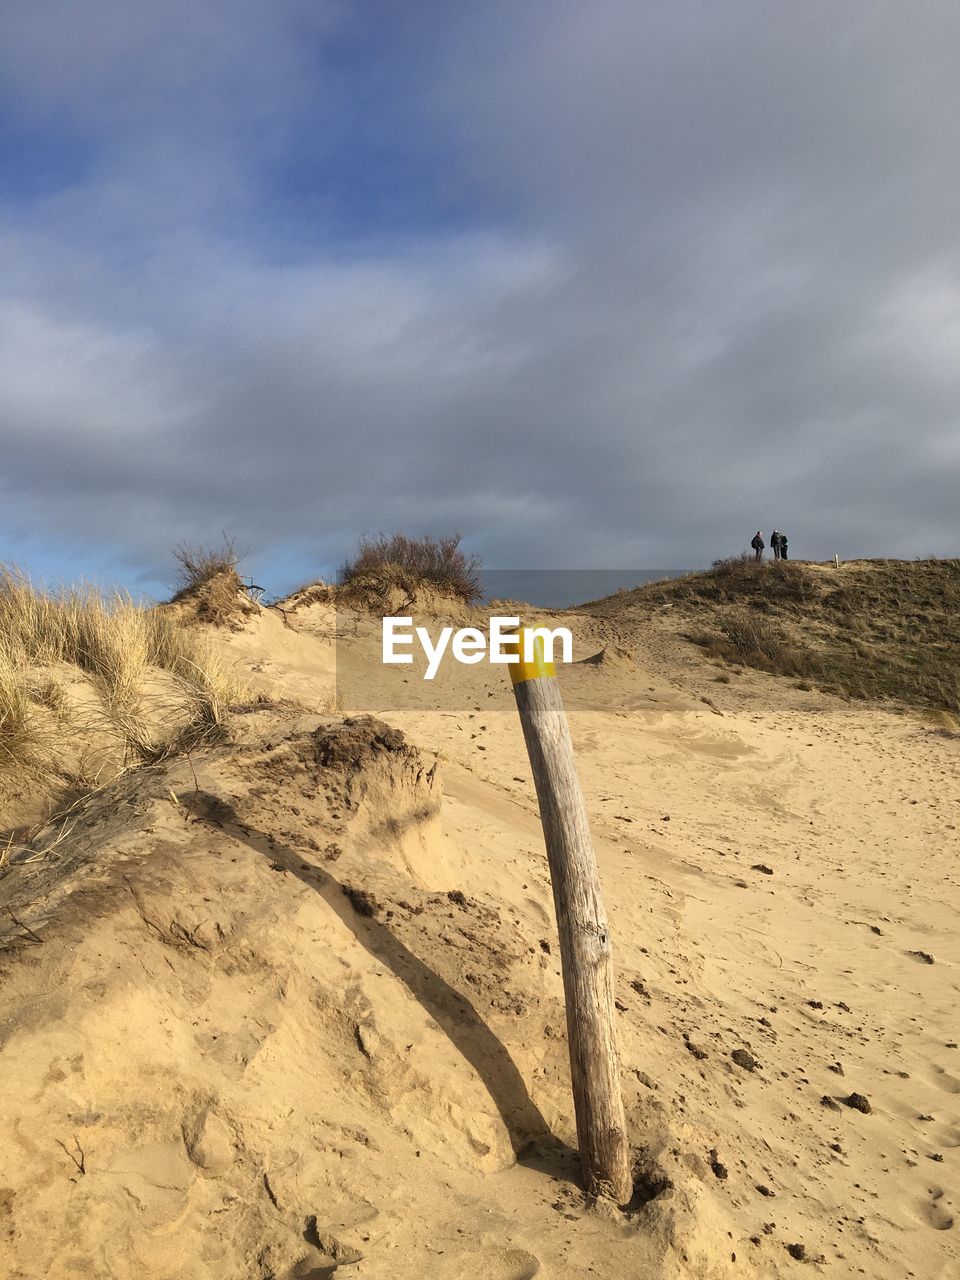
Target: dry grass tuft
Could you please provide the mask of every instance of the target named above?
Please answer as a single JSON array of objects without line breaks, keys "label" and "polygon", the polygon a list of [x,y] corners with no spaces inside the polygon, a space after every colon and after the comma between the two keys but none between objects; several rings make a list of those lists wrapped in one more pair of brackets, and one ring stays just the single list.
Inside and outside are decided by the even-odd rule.
[{"label": "dry grass tuft", "polygon": [[220,547],[206,547],[202,545],[179,544],[172,553],[178,567],[178,594],[191,593],[223,574],[236,574],[242,557],[237,551],[233,540],[225,537]]},{"label": "dry grass tuft", "polygon": [[768,602],[803,602],[811,596],[809,577],[800,563],[789,561],[756,561],[754,556],[745,554],[715,561],[711,570],[702,574],[692,574],[676,581],[686,588],[688,598],[734,602],[749,600]]},{"label": "dry grass tuft", "polygon": [[960,715],[943,710],[929,711],[925,717],[925,722],[942,735],[953,738],[960,737]]},{"label": "dry grass tuft", "polygon": [[314,604],[335,602],[336,596],[336,587],[316,579],[298,588],[285,597],[279,604],[267,607],[280,607],[282,612],[290,613],[302,608],[307,608]]},{"label": "dry grass tuft", "polygon": [[192,619],[198,622],[216,626],[226,626],[238,630],[243,619],[258,612],[258,607],[247,595],[239,575],[233,570],[222,572],[202,585],[186,593],[182,592],[174,599],[182,602],[188,598],[192,608]]},{"label": "dry grass tuft", "polygon": [[41,707],[31,694],[28,684],[14,659],[4,650],[0,650],[0,774],[16,777],[27,775],[37,771],[44,772],[50,767],[53,746],[52,737]]},{"label": "dry grass tuft", "polygon": [[[110,736],[118,743],[125,764],[146,761],[223,737],[227,705],[243,696],[243,689],[204,642],[165,611],[140,607],[128,596],[73,588],[53,593],[40,591],[17,569],[0,568],[0,778],[32,778],[39,786],[50,786],[63,772],[63,756],[77,754],[77,741],[93,733]],[[73,711],[62,681],[48,670],[58,666],[77,668],[96,692],[99,711],[92,720]],[[163,682],[162,696],[150,688]]]},{"label": "dry grass tuft", "polygon": [[418,589],[428,585],[440,593],[470,603],[483,597],[480,557],[467,555],[460,548],[461,534],[437,538],[430,536],[412,538],[402,533],[361,539],[356,557],[342,566],[339,577],[342,589],[374,602],[384,599],[392,590],[399,589],[412,598]]},{"label": "dry grass tuft", "polygon": [[780,675],[812,675],[816,665],[813,657],[793,644],[782,628],[751,608],[735,607],[719,617],[719,632],[702,630],[690,634],[689,638],[704,648],[711,657],[756,668]]},{"label": "dry grass tuft", "polygon": [[237,552],[232,540],[226,538],[221,546],[214,548],[181,544],[172,552],[178,566],[178,589],[170,603],[190,605],[192,620],[213,625],[236,627],[244,617],[257,611],[257,607],[248,597],[238,571],[238,566],[242,558]]}]

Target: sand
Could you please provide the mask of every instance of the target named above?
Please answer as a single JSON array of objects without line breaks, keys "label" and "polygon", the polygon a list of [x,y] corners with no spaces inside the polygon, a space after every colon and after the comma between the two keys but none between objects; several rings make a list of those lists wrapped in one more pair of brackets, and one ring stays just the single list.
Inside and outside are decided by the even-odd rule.
[{"label": "sand", "polygon": [[561,675],[614,937],[624,1099],[639,1172],[637,1201],[626,1213],[579,1192],[555,924],[535,800],[509,685],[495,669],[458,670],[441,691],[392,684],[376,666],[377,624],[359,616],[334,637],[327,604],[280,616],[270,610],[220,639],[268,702],[236,715],[232,743],[129,774],[97,793],[66,834],[55,824],[1,878],[0,1274],[10,1277],[369,1278],[677,1277],[830,1275],[945,1280],[960,1274],[957,1213],[960,1106],[957,909],[960,740],[901,713],[798,689],[789,681],[746,671],[718,684],[718,670],[658,620],[570,617],[582,661]]}]

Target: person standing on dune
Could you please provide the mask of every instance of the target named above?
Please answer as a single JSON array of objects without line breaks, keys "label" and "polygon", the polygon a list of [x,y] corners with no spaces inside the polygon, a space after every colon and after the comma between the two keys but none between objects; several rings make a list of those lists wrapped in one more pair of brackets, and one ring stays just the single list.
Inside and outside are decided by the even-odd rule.
[{"label": "person standing on dune", "polygon": [[751,541],[751,546],[755,552],[755,560],[759,562],[762,558],[763,551],[765,544],[763,538],[762,533],[759,529]]},{"label": "person standing on dune", "polygon": [[770,545],[773,551],[775,560],[779,560],[781,557],[781,534],[776,530],[774,530],[771,536]]},{"label": "person standing on dune", "polygon": [[779,558],[785,561],[788,559],[788,540],[786,534],[780,532],[779,537]]}]

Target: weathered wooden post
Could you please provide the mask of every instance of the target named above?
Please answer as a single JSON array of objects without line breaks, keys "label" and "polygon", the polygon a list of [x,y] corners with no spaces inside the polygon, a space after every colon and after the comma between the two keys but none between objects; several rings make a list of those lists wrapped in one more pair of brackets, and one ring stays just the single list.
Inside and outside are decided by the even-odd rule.
[{"label": "weathered wooden post", "polygon": [[614,1028],[614,978],[611,941],[582,791],[576,769],[571,738],[554,665],[544,660],[542,637],[534,637],[532,661],[525,661],[522,630],[518,639],[520,660],[509,667],[539,803],[558,925],[575,1114],[583,1174],[588,1194],[607,1195],[622,1206],[632,1198],[632,1179]]}]

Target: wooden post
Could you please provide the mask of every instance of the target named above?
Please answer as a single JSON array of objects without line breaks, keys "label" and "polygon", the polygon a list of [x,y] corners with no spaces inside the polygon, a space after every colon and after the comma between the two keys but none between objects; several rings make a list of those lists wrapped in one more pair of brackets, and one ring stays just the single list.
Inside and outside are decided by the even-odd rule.
[{"label": "wooden post", "polygon": [[611,941],[583,796],[575,765],[572,742],[553,663],[544,662],[542,637],[535,637],[534,661],[525,662],[520,632],[520,660],[509,668],[538,798],[551,877],[558,929],[577,1132],[586,1191],[594,1195],[606,1195],[622,1206],[631,1199],[633,1189],[614,1028],[614,978]]}]

